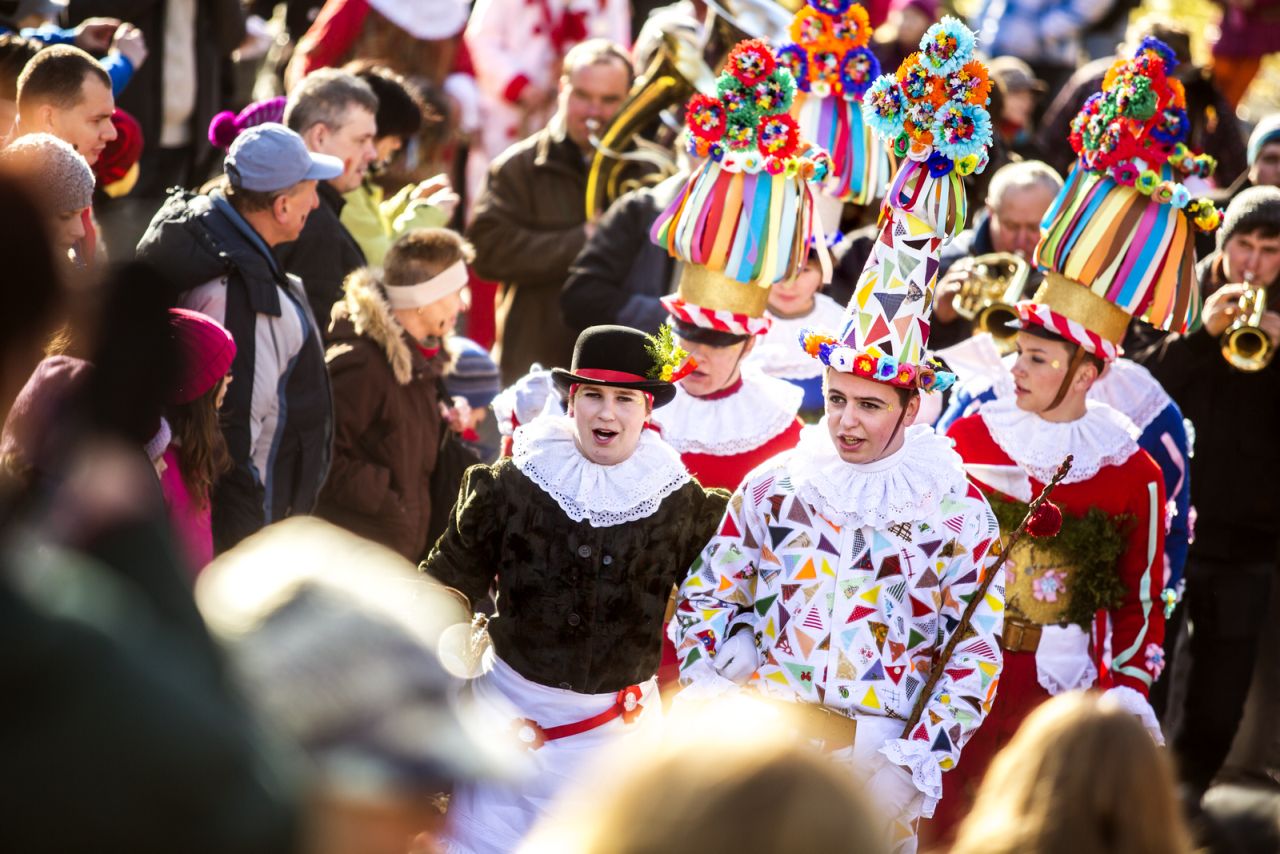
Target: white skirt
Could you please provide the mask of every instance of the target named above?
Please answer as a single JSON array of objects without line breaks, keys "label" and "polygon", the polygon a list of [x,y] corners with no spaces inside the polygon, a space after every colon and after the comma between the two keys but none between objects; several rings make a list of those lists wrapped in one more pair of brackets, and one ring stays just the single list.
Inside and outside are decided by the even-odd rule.
[{"label": "white skirt", "polygon": [[[541,748],[529,751],[530,772],[518,782],[470,784],[458,787],[449,801],[445,849],[454,854],[503,854],[513,851],[554,800],[601,747],[647,728],[661,719],[661,703],[655,678],[640,684],[642,713],[628,725],[621,716],[591,730],[545,743]],[[493,737],[513,737],[512,724],[521,718],[531,719],[544,728],[575,723],[598,715],[615,705],[618,693],[586,694],[546,686],[524,678],[502,660],[495,658],[493,669],[469,684],[475,706],[492,716],[501,732]]]}]

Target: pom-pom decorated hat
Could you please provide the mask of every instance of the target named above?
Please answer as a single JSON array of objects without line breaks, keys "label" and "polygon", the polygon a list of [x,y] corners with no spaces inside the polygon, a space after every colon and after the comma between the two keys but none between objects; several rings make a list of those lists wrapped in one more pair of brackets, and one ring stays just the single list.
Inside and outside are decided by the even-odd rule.
[{"label": "pom-pom decorated hat", "polygon": [[962,176],[985,170],[992,123],[986,108],[989,86],[986,68],[973,57],[974,37],[961,22],[948,16],[925,32],[919,51],[909,56],[895,74],[881,76],[871,85],[864,100],[864,120],[903,157],[881,207],[879,236],[857,283],[838,335],[805,329],[801,340],[807,352],[835,370],[856,374],[901,387],[927,391],[946,390],[956,378],[926,358],[934,287],[937,281],[941,247],[963,230],[967,211]]},{"label": "pom-pom decorated hat", "polygon": [[1198,321],[1200,302],[1195,270],[1195,230],[1215,231],[1222,215],[1208,199],[1194,199],[1180,179],[1186,176],[1209,177],[1216,164],[1210,156],[1193,154],[1184,143],[1190,127],[1182,84],[1171,76],[1177,61],[1170,47],[1153,38],[1144,39],[1132,58],[1117,60],[1105,75],[1102,90],[1091,96],[1073,121],[1070,142],[1079,158],[1045,217],[1035,260],[1046,272],[1045,282],[1030,301],[1018,305],[1021,322],[1044,326],[1102,359],[1115,359],[1131,317],[1137,317],[1162,330],[1183,331]]},{"label": "pom-pom decorated hat", "polygon": [[810,0],[796,13],[789,31],[792,42],[777,49],[778,62],[790,69],[798,90],[792,109],[802,135],[829,152],[832,162],[829,176],[822,186],[823,193],[840,201],[864,205],[883,197],[893,165],[886,146],[863,120],[861,105],[865,94],[880,73],[880,62],[867,46],[872,32],[867,10],[851,0]]},{"label": "pom-pom decorated hat", "polygon": [[[809,184],[827,178],[830,160],[825,152],[803,139],[790,110],[796,90],[795,80],[762,40],[741,41],[730,53],[717,83],[717,98],[699,94],[690,99],[686,114],[692,154],[706,158],[652,228],[651,239],[685,264],[677,293],[662,299],[673,318],[707,329],[739,335],[762,334],[770,327],[765,313],[770,285],[796,276],[805,261],[814,229],[821,230]],[[824,239],[815,241],[826,281],[830,279],[830,262]]]}]

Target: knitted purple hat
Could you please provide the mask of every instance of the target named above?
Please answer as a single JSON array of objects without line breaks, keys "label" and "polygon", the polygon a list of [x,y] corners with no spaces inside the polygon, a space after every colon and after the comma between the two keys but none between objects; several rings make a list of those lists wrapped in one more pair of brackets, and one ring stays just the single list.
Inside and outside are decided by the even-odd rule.
[{"label": "knitted purple hat", "polygon": [[227,150],[241,132],[250,127],[269,122],[281,123],[287,101],[286,96],[278,96],[250,104],[238,114],[227,111],[219,112],[211,121],[208,131],[208,138],[212,146]]}]

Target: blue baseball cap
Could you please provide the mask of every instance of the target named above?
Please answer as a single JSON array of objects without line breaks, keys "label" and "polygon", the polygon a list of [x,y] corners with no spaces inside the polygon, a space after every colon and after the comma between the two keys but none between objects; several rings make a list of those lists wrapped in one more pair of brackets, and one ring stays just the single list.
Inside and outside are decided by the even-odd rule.
[{"label": "blue baseball cap", "polygon": [[232,144],[224,161],[224,169],[233,186],[256,192],[274,192],[285,189],[305,180],[326,180],[338,177],[344,172],[343,162],[337,157],[309,152],[301,136],[279,123],[265,123],[248,129],[241,133]]}]

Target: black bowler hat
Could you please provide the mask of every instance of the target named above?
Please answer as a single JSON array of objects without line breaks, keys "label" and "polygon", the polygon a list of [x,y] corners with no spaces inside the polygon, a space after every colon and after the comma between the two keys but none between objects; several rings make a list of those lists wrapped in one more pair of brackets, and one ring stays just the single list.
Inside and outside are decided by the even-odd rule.
[{"label": "black bowler hat", "polygon": [[573,384],[582,384],[635,389],[652,395],[654,408],[659,407],[671,401],[675,394],[675,387],[673,383],[651,378],[649,374],[662,367],[650,349],[652,338],[636,330],[618,325],[603,325],[588,328],[581,333],[576,342],[570,370],[556,368],[552,370],[552,379],[566,394]]}]

